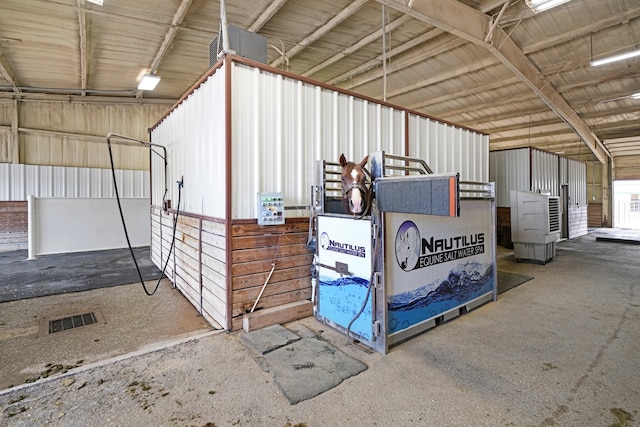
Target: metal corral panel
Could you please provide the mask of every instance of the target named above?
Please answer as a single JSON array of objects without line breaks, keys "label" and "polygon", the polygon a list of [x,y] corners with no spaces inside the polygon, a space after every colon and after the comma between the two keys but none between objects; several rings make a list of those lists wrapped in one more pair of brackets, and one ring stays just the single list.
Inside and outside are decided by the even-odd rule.
[{"label": "metal corral panel", "polygon": [[233,63],[232,90],[232,167],[233,171],[232,186],[233,197],[232,218],[256,218],[255,194],[262,192],[283,192],[286,206],[309,206],[314,160],[338,161],[341,152],[350,160],[358,162],[370,153],[380,150],[398,154],[404,154],[404,112],[398,109],[374,103],[346,94],[242,64]]},{"label": "metal corral panel", "polygon": [[[152,131],[151,142],[165,146],[167,150],[168,168],[168,176],[167,180],[168,190],[167,199],[171,199],[175,209],[178,198],[178,188],[175,182],[184,178],[184,188],[182,192],[180,209],[188,212],[220,218],[225,218],[226,207],[225,124],[225,69],[224,65],[198,87],[161,122]],[[164,161],[158,156],[152,155],[152,205],[161,205],[165,188]],[[243,173],[240,168],[236,173]]]},{"label": "metal corral panel", "polygon": [[489,136],[476,132],[414,114],[409,114],[409,151],[408,156],[425,160],[434,173],[459,173],[461,181],[487,182],[489,178]]},{"label": "metal corral panel", "polygon": [[559,156],[555,154],[533,149],[531,151],[531,191],[535,192],[544,191],[550,191],[550,195],[555,196],[559,196],[560,181],[559,178]]},{"label": "metal corral panel", "polygon": [[496,207],[510,207],[510,193],[512,190],[521,191],[530,191],[530,152],[529,148],[516,149],[490,152],[489,156],[490,160],[490,170],[489,181],[495,182],[496,202]]},{"label": "metal corral panel", "polygon": [[[93,198],[108,198],[115,197],[112,178],[110,169],[104,169],[84,168],[13,164],[0,163],[0,200],[7,201],[26,201],[29,195],[40,197]],[[120,198],[149,198],[149,172],[137,170],[116,170]]]}]

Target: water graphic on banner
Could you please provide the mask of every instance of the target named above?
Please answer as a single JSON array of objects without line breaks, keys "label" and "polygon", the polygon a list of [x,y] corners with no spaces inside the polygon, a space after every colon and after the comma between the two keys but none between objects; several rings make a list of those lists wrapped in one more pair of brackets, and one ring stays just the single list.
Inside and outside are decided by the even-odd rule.
[{"label": "water graphic on banner", "polygon": [[346,329],[359,312],[366,300],[365,308],[352,324],[350,330],[352,334],[359,336],[361,340],[372,341],[372,299],[369,293],[369,283],[371,275],[371,223],[367,220],[359,220],[341,217],[319,216],[318,221],[318,233],[319,237],[318,254],[318,260],[320,264],[318,282],[318,315],[325,320],[336,326]]},{"label": "water graphic on banner", "polygon": [[405,329],[422,321],[438,316],[447,311],[460,306],[474,299],[491,292],[493,288],[493,265],[474,262],[470,262],[451,270],[446,278],[435,281],[413,290],[388,297],[388,325],[390,333]]},{"label": "water graphic on banner", "polygon": [[388,213],[386,219],[386,245],[385,279],[387,307],[387,329],[390,334],[396,333],[420,323],[440,316],[447,312],[493,292],[495,285],[495,270],[493,260],[492,218],[490,210],[486,208],[486,202],[464,200],[461,205],[461,217],[442,217],[408,214]]},{"label": "water graphic on banner", "polygon": [[372,319],[371,312],[371,296],[368,295],[369,289],[369,280],[353,276],[333,279],[328,276],[321,275],[319,279],[319,301],[320,315],[345,328],[348,326],[352,319],[354,319],[366,298],[367,302],[362,314],[354,321],[350,329],[351,332],[367,340],[371,340]]}]

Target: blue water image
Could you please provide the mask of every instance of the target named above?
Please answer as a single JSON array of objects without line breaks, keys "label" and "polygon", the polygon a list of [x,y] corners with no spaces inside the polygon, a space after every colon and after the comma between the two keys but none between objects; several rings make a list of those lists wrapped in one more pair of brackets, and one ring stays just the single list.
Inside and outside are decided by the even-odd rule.
[{"label": "blue water image", "polygon": [[449,310],[464,304],[487,293],[492,292],[494,284],[494,270],[492,264],[484,264],[477,262],[469,262],[450,272],[446,279],[431,283],[411,291],[391,296],[387,298],[388,308],[388,329],[390,333],[402,330],[426,320],[440,315]]},{"label": "blue water image", "polygon": [[[332,278],[321,275],[319,279],[318,302],[319,314],[323,317],[340,326],[346,329],[351,321],[356,315],[362,306],[368,292],[369,280],[358,277],[352,277]],[[372,341],[372,328],[371,295],[369,295],[366,305],[362,313],[354,322],[351,326],[350,331],[353,335],[357,335],[363,340]]]}]

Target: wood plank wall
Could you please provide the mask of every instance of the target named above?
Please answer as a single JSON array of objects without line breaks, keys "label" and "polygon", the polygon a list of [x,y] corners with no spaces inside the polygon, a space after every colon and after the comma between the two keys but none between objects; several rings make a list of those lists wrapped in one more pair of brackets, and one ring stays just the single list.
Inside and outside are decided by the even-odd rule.
[{"label": "wood plank wall", "polygon": [[[251,310],[265,283],[267,284],[256,306],[256,310],[274,307],[311,298],[311,272],[313,252],[306,248],[309,228],[308,219],[302,218],[287,218],[286,224],[273,226],[259,226],[255,222],[239,221],[232,223],[232,305],[231,310],[233,330],[242,328],[242,316]],[[272,275],[267,282],[273,266],[275,266]]]},{"label": "wood plank wall", "polygon": [[171,243],[173,239],[173,224],[176,212],[164,213],[159,207],[151,207],[151,235],[152,261],[161,269],[166,266],[165,273],[195,308],[216,328],[224,328],[227,324],[227,306],[225,250],[226,244],[224,223],[214,219],[197,217],[181,213],[178,220],[174,247],[171,251]]},{"label": "wood plank wall", "polygon": [[28,203],[25,201],[0,201],[0,252],[24,249],[28,248]]},{"label": "wood plank wall", "polygon": [[[311,272],[313,253],[307,247],[309,224],[306,218],[288,218],[285,225],[267,226],[258,226],[255,220],[239,220],[231,223],[231,300],[227,297],[226,228],[224,221],[181,213],[178,220],[175,247],[169,258],[165,273],[189,301],[213,326],[235,330],[242,328],[243,315],[251,310],[265,283],[267,284],[254,310],[270,308],[311,298]],[[174,212],[165,213],[158,207],[151,207],[151,236],[152,260],[160,269],[164,267],[171,248],[173,230]]]},{"label": "wood plank wall", "polygon": [[588,227],[593,227],[598,228],[603,227],[607,227],[606,223],[603,219],[603,207],[602,203],[588,203],[587,207],[588,217],[587,222],[588,220]]}]

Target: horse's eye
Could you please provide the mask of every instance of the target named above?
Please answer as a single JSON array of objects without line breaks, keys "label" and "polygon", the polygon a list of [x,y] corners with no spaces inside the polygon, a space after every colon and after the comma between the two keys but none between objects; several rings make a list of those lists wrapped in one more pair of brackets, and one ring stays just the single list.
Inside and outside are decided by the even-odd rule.
[{"label": "horse's eye", "polygon": [[341,178],[344,183],[346,181],[346,177],[344,176],[341,177]]}]

